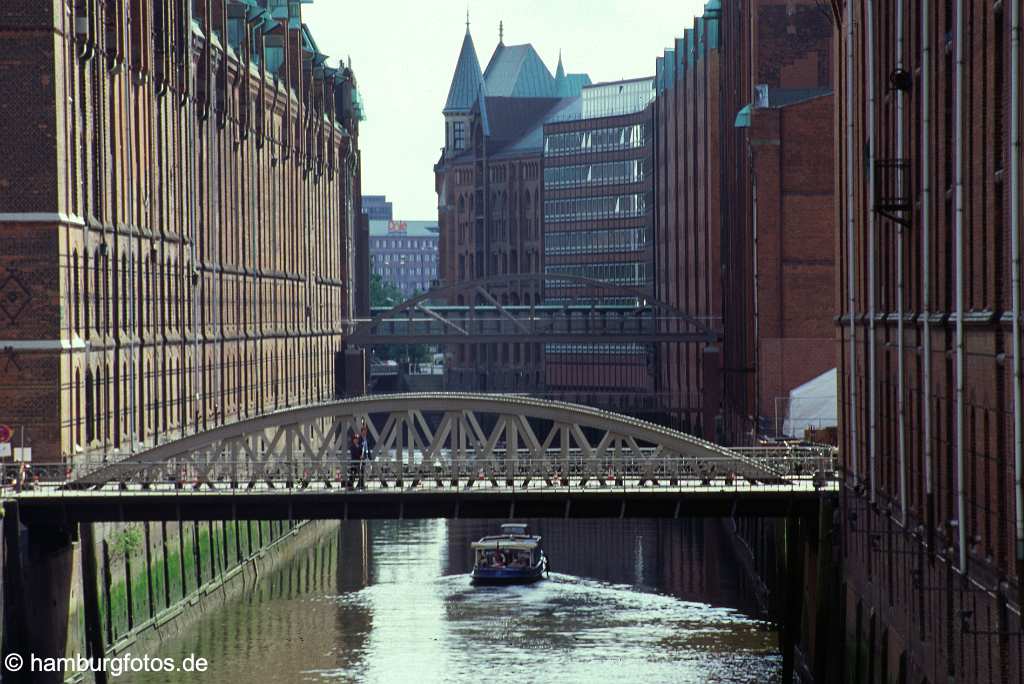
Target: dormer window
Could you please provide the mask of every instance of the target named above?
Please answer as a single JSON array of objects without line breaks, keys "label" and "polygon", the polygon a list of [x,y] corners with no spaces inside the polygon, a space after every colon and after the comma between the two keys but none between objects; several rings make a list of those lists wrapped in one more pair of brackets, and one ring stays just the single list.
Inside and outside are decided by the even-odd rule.
[{"label": "dormer window", "polygon": [[465,129],[466,125],[465,122],[458,121],[453,123],[453,149],[458,150],[465,149],[465,141],[466,133]]}]

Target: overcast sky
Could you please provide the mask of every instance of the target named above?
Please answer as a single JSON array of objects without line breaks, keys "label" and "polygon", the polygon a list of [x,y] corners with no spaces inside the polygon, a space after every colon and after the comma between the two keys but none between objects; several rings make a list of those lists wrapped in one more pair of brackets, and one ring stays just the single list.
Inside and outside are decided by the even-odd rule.
[{"label": "overcast sky", "polygon": [[369,118],[361,125],[364,194],[386,194],[393,203],[396,220],[436,220],[436,198],[432,168],[444,143],[443,108],[465,31],[467,3],[470,14],[470,27],[481,65],[484,69],[498,41],[498,21],[504,21],[505,45],[531,43],[553,74],[560,49],[567,72],[587,72],[595,82],[654,75],[655,59],[701,13],[705,0],[469,0],[318,0],[303,7],[304,17],[321,51],[331,56],[331,64],[350,55]]}]

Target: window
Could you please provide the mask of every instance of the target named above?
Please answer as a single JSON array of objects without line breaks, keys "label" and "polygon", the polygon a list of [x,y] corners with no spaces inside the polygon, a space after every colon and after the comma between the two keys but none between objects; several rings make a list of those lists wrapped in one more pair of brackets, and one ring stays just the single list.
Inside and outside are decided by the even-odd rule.
[{"label": "window", "polygon": [[458,121],[453,123],[453,149],[457,150],[461,150],[465,148],[465,122]]}]

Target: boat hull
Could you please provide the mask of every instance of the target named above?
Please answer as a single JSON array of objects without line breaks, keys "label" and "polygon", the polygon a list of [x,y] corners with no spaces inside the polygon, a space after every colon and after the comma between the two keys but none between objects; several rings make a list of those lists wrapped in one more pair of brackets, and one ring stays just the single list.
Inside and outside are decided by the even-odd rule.
[{"label": "boat hull", "polygon": [[479,586],[494,585],[507,585],[530,584],[543,579],[543,564],[539,564],[535,567],[522,570],[485,570],[475,569],[471,575],[472,583]]}]

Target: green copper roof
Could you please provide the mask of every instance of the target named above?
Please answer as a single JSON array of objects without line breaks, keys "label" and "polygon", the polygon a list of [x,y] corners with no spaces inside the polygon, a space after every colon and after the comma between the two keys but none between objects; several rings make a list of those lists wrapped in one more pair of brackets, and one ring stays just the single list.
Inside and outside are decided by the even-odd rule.
[{"label": "green copper roof", "polygon": [[751,112],[752,108],[750,103],[739,110],[736,116],[734,124],[734,128],[749,128],[751,121]]},{"label": "green copper roof", "polygon": [[470,32],[467,29],[451,84],[448,96],[443,113],[467,113],[471,110],[479,95],[483,82],[480,66]]},{"label": "green copper roof", "polygon": [[484,73],[487,97],[557,97],[556,81],[530,44],[510,46],[499,44],[494,53]]},{"label": "green copper roof", "polygon": [[352,88],[352,102],[354,111],[358,120],[361,121],[365,121],[366,119],[365,104],[361,94],[358,88]]},{"label": "green copper roof", "polygon": [[588,74],[566,74],[563,64],[561,52],[560,52],[555,77],[556,94],[559,98],[574,97],[581,96],[582,88],[591,84],[592,82]]},{"label": "green copper roof", "polygon": [[584,74],[569,73],[564,82],[564,86],[560,86],[559,93],[559,97],[580,97],[583,87],[591,85],[592,81],[588,74]]}]

